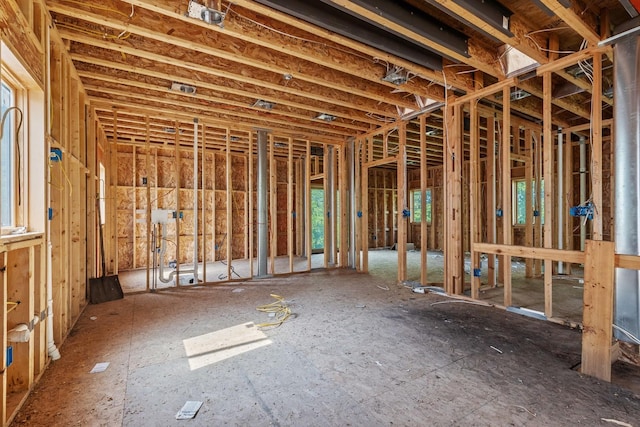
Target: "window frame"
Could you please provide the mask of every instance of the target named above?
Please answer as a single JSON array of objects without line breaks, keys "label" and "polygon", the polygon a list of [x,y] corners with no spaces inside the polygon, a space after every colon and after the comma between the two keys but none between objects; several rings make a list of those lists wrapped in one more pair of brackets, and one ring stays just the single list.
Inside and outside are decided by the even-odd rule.
[{"label": "window frame", "polygon": [[[422,193],[421,189],[414,189],[410,191],[410,222],[413,224],[421,224],[421,219],[416,220],[415,216],[417,211],[421,211],[421,207],[416,208],[415,203],[416,202],[415,197],[416,192],[422,197]],[[432,223],[433,215],[433,192],[431,187],[427,187],[425,190],[425,198],[427,193],[430,195],[427,200],[425,204],[425,208],[428,213],[426,222],[428,226]]]},{"label": "window frame", "polygon": [[[0,169],[1,178],[0,197],[2,201],[10,200],[10,218],[7,223],[4,213],[0,212],[0,226],[3,230],[2,235],[5,231],[10,230],[21,225],[21,218],[19,214],[18,198],[20,190],[20,182],[19,169],[22,162],[22,158],[18,158],[24,150],[22,138],[24,123],[24,118],[21,129],[17,129],[19,117],[19,113],[15,109],[7,114],[3,134],[3,139],[8,138],[10,146],[8,150],[10,158],[10,162],[8,174],[9,178],[9,195],[5,194],[4,181],[6,178],[4,168]],[[3,64],[0,75],[0,102],[2,105],[0,112],[0,120],[6,109],[17,107],[24,113],[24,109],[20,102],[23,89],[19,82],[9,71]],[[9,92],[11,98],[8,105],[3,102],[5,86]],[[4,151],[0,153],[0,158],[4,158]]]},{"label": "window frame", "polygon": [[[520,183],[524,184],[524,188],[522,190],[525,194],[523,198],[526,201],[526,178],[519,178],[515,179],[512,179],[512,225],[515,227],[526,227],[526,202],[525,205],[524,210],[525,216],[522,222],[518,222],[518,207],[519,209],[518,184]],[[543,226],[544,222],[544,197],[539,199],[539,208],[538,206],[539,217]],[[531,199],[532,206],[536,198],[536,191],[535,182],[533,179],[532,184],[532,201]],[[540,180],[540,191],[543,196],[544,194],[544,180]],[[534,216],[534,222],[536,221]]]}]

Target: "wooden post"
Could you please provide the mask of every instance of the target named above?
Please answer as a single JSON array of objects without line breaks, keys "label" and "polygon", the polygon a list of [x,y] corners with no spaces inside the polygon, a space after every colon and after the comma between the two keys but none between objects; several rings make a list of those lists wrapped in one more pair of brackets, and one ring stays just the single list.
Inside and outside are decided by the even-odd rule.
[{"label": "wooden post", "polygon": [[614,242],[587,240],[585,246],[583,326],[582,341],[582,359],[581,372],[606,381],[611,381],[611,354],[613,311],[614,268]]},{"label": "wooden post", "polygon": [[[543,156],[542,149],[542,141],[541,136],[538,132],[538,137],[535,142],[534,153],[535,163],[534,167],[535,183],[535,208],[538,212],[538,216],[535,218],[534,235],[534,247],[542,247],[543,243],[543,230],[542,223],[543,213],[541,207],[541,201],[545,199],[542,193],[542,160]],[[542,260],[536,259],[534,262],[534,277],[540,277],[542,274]]]},{"label": "wooden post", "polygon": [[[533,178],[534,156],[532,136],[531,128],[525,128],[524,135],[525,145],[527,160],[525,164],[525,207],[526,211],[525,216],[525,246],[530,247],[534,247],[533,232],[533,223],[534,219],[533,212]],[[533,272],[534,260],[529,258],[525,259],[525,277],[529,278],[533,277]]]},{"label": "wooden post", "polygon": [[[207,225],[207,221],[206,214],[207,210],[206,205],[206,174],[208,170],[206,160],[207,128],[206,123],[202,123],[202,135],[201,158],[201,163],[202,167],[201,172],[201,182],[202,187],[201,191],[202,197],[202,201],[197,205],[201,207],[202,212],[201,216],[202,220],[202,258],[203,262],[202,267],[202,275],[203,283],[207,283],[207,265],[208,257],[207,232],[208,234]],[[231,139],[227,128],[227,135],[226,133],[227,140]],[[210,171],[215,175],[215,169]],[[214,199],[216,193],[212,191]],[[175,133],[179,133],[177,129]]]},{"label": "wooden post", "polygon": [[368,272],[368,263],[369,229],[369,172],[367,164],[368,156],[371,156],[368,140],[370,139],[367,136],[362,144],[361,169],[361,184],[360,188],[361,196],[361,210],[362,214],[361,221],[361,235],[362,263],[361,270],[364,274]]},{"label": "wooden post", "polygon": [[[553,248],[553,220],[554,202],[553,193],[555,188],[554,181],[554,140],[552,134],[552,74],[549,72],[543,74],[543,163],[544,185],[544,248]],[[553,316],[552,284],[553,268],[553,263],[551,259],[544,259],[544,285],[545,307],[545,315],[549,318]]]},{"label": "wooden post", "polygon": [[420,232],[420,249],[421,253],[420,274],[420,281],[421,285],[426,286],[428,283],[428,247],[427,243],[428,237],[426,203],[427,172],[427,157],[426,152],[427,148],[426,133],[427,129],[426,122],[426,115],[422,114],[420,118],[420,185],[421,203],[420,207],[421,211]]},{"label": "wooden post", "polygon": [[233,258],[232,254],[233,248],[232,244],[233,242],[233,196],[232,163],[232,159],[230,147],[230,133],[227,127],[226,150],[226,188],[227,192],[226,197],[227,207],[226,211],[227,221],[227,227],[226,231],[227,237],[226,241],[227,263],[227,280],[232,280],[232,262]]},{"label": "wooden post", "polygon": [[462,111],[461,104],[457,104],[447,108],[445,148],[444,153],[445,175],[445,272],[444,288],[447,293],[456,294],[462,294],[464,287],[464,271],[462,237],[462,160],[464,156],[462,128]]},{"label": "wooden post", "polygon": [[[510,102],[511,90],[510,86],[503,89],[503,109],[501,157],[502,207],[503,214],[502,219],[503,225],[502,229],[503,237],[503,245],[512,245],[512,226],[513,222],[511,201],[512,197],[511,170],[511,100]],[[508,307],[512,304],[511,261],[511,256],[505,254],[502,258],[503,265],[504,305]],[[513,138],[518,138],[516,133]]]},{"label": "wooden post", "polygon": [[602,179],[602,148],[603,144],[602,137],[602,54],[596,51],[593,56],[593,72],[592,115],[592,121],[591,180],[591,185],[592,201],[595,207],[592,224],[592,240],[603,240],[603,202]]},{"label": "wooden post", "polygon": [[361,156],[362,154],[362,140],[359,139],[354,142],[354,184],[353,188],[355,193],[355,204],[354,209],[356,210],[355,231],[355,238],[353,243],[355,246],[355,255],[353,267],[358,271],[361,271],[361,264],[362,232],[362,215],[364,210],[362,204],[361,165],[364,160]]},{"label": "wooden post", "polygon": [[275,274],[275,259],[277,255],[277,174],[275,156],[275,143],[273,134],[269,133],[269,168],[270,180],[269,187],[270,201],[269,205],[270,225],[270,258],[271,274]]},{"label": "wooden post", "polygon": [[[146,173],[146,205],[145,210],[146,232],[146,290],[149,291],[150,287],[151,247],[151,191],[150,162],[150,123],[148,114],[145,115],[146,133],[145,149],[146,151],[145,155]],[[135,229],[135,222],[134,220],[134,231]],[[135,265],[135,259],[134,261],[134,267]]]},{"label": "wooden post", "polygon": [[[564,161],[563,170],[563,196],[564,200],[563,202],[564,208],[562,214],[562,218],[557,219],[563,221],[563,248],[566,250],[573,250],[573,224],[569,212],[569,208],[573,201],[573,169],[573,145],[571,139],[571,133],[567,132],[565,135],[563,161]],[[571,275],[572,267],[572,263],[564,263],[564,274]]]},{"label": "wooden post", "polygon": [[306,151],[305,184],[305,194],[304,196],[306,201],[305,206],[305,235],[307,262],[307,270],[311,271],[312,263],[312,244],[311,201],[311,149],[310,140],[307,140]]},{"label": "wooden post", "polygon": [[[339,243],[339,263],[340,267],[344,268],[348,267],[350,247],[354,242],[349,241],[351,224],[349,215],[351,207],[349,203],[350,197],[350,168],[348,151],[348,143],[342,145],[340,149],[339,180],[338,182],[340,198],[340,204],[339,209],[340,213],[339,228],[340,232]],[[355,150],[355,144],[353,149]]]},{"label": "wooden post", "polygon": [[174,139],[175,165],[175,204],[176,208],[175,223],[175,253],[176,265],[175,286],[178,286],[179,282],[180,268],[180,211],[181,207],[180,198],[180,174],[181,170],[180,163],[181,165],[179,143],[179,123],[175,120],[175,128],[176,130]]},{"label": "wooden post", "polygon": [[287,186],[287,244],[289,259],[289,272],[292,273],[293,271],[294,249],[293,234],[294,229],[293,218],[294,209],[293,204],[293,140],[290,136],[288,139],[288,163]]},{"label": "wooden post", "polygon": [[470,105],[470,158],[469,177],[470,207],[469,211],[470,219],[470,230],[471,268],[471,297],[475,299],[479,298],[480,277],[475,275],[475,271],[481,269],[480,260],[480,253],[474,251],[473,247],[475,243],[480,243],[481,237],[480,208],[480,149],[480,139],[479,118],[476,100],[471,100]]},{"label": "wooden post", "polygon": [[[254,273],[254,265],[253,261],[254,255],[254,198],[254,169],[253,138],[254,132],[248,132],[248,141],[249,145],[248,158],[248,216],[249,220],[248,235],[248,244],[249,252],[248,256],[250,273],[249,271],[249,277],[253,279]],[[215,202],[215,191],[214,193],[214,204]],[[214,240],[215,238],[215,230],[214,232]]]},{"label": "wooden post", "polygon": [[[490,243],[497,243],[495,238],[496,234],[496,196],[495,191],[496,169],[495,123],[494,117],[487,117],[487,159],[486,163],[487,199],[486,203],[487,233],[487,241]],[[488,285],[492,287],[496,287],[496,273],[495,268],[496,258],[495,254],[487,254]]]},{"label": "wooden post", "polygon": [[407,185],[406,162],[406,122],[402,121],[398,126],[399,140],[397,163],[397,245],[397,261],[398,265],[397,276],[398,285],[407,280],[407,222],[410,220],[404,216],[404,210],[408,209],[407,202]]}]

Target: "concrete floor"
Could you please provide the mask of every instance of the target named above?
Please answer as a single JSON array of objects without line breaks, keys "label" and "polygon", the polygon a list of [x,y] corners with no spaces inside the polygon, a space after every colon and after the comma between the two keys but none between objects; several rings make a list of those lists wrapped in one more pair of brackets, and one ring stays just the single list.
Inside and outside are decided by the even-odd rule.
[{"label": "concrete floor", "polygon": [[[580,362],[580,332],[566,327],[431,294],[416,294],[379,275],[366,275],[344,270],[331,270],[229,285],[184,287],[127,296],[122,300],[88,306],[61,349],[62,358],[50,365],[13,424],[33,426],[214,426],[218,425],[257,426],[399,425],[418,426],[461,425],[478,426],[515,425],[542,426],[607,425],[603,418],[635,425],[640,418],[640,398],[631,391],[587,377],[571,369]],[[272,302],[271,292],[285,297],[293,315],[281,327],[262,330],[255,325],[269,320],[267,314],[257,311],[255,307]],[[203,401],[202,407],[193,421],[177,421],[174,416],[187,400]],[[104,373],[88,373],[99,362],[111,363]]]}]

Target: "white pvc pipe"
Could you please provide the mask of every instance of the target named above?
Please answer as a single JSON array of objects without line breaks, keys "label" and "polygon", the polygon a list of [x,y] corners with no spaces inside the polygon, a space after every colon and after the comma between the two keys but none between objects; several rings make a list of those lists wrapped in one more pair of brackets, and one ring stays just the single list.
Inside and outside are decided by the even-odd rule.
[{"label": "white pvc pipe", "polygon": [[[580,151],[580,203],[583,203],[585,201],[587,192],[587,180],[586,157],[586,139],[583,135],[580,138],[580,143],[579,147]],[[586,225],[585,221],[580,221],[580,250],[584,251],[585,247],[586,233]]]},{"label": "white pvc pipe", "polygon": [[194,284],[197,284],[199,280],[198,275],[199,262],[198,257],[198,245],[199,241],[198,236],[198,119],[194,117],[194,142],[193,146],[194,160],[194,166],[193,177],[194,181],[193,185],[194,191],[193,213],[194,227],[194,253],[193,264]]},{"label": "white pvc pipe", "polygon": [[[563,249],[563,224],[564,210],[563,177],[564,170],[563,157],[563,135],[560,127],[558,130],[558,144],[557,167],[557,191],[558,189],[557,221],[558,249]],[[558,274],[564,274],[564,263],[560,261],[558,263]]]},{"label": "white pvc pipe", "polygon": [[[53,312],[52,265],[52,248],[50,223],[45,224],[47,237],[46,280],[47,316],[46,331],[47,348],[48,354],[54,361],[60,359],[60,354],[55,344],[54,339],[53,323],[54,319]],[[51,77],[50,64],[51,60],[50,55],[50,32],[48,27],[45,32],[46,44],[47,48],[45,50],[46,54],[46,74],[45,78],[47,82],[51,82]],[[47,133],[51,134],[50,105],[51,107],[51,85],[47,83],[47,93],[45,117]],[[48,184],[46,194],[46,206],[50,206],[51,196],[51,184]],[[50,170],[51,168],[47,167],[47,182],[51,183]],[[47,144],[46,156],[49,156],[49,144]],[[102,225],[98,224],[99,228]]]}]

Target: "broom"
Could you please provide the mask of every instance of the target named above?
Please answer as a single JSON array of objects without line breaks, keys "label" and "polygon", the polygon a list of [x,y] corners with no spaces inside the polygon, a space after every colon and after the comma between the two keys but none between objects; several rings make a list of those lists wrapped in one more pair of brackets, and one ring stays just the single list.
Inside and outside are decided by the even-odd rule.
[{"label": "broom", "polygon": [[106,276],[106,266],[104,249],[103,232],[99,199],[96,199],[97,208],[99,223],[99,234],[102,274],[99,278],[91,278],[89,282],[90,294],[90,303],[95,304],[124,298],[124,295],[117,275]]}]

